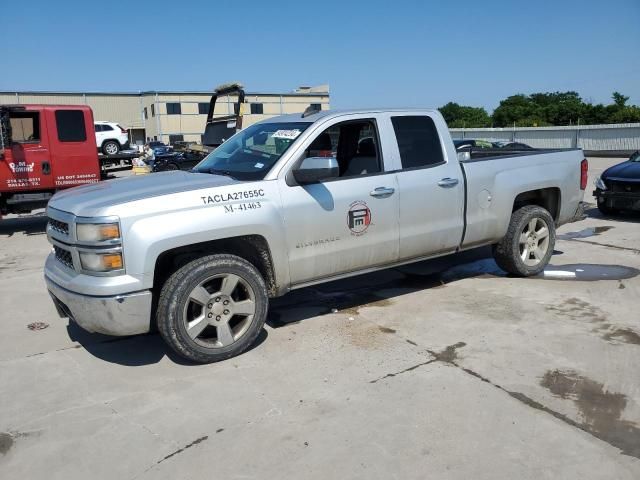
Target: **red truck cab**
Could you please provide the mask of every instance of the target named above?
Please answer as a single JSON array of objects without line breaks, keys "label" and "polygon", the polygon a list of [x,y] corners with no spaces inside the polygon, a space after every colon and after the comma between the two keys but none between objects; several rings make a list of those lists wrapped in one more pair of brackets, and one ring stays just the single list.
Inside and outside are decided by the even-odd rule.
[{"label": "red truck cab", "polygon": [[0,105],[0,216],[9,213],[27,213],[34,209],[44,207],[49,199],[57,190],[88,183],[97,183],[100,179],[100,167],[97,152],[92,111],[88,106],[80,105]]}]

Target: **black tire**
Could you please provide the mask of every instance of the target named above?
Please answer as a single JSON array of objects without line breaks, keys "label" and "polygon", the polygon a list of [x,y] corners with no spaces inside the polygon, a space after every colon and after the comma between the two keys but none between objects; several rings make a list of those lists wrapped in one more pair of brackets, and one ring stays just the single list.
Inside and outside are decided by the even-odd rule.
[{"label": "black tire", "polygon": [[180,170],[180,167],[175,163],[168,163],[164,168],[165,171],[171,171]]},{"label": "black tire", "polygon": [[120,150],[121,146],[120,145],[117,141],[113,140],[108,140],[102,143],[102,150],[105,155],[113,155],[117,154]]},{"label": "black tire", "polygon": [[[547,210],[541,207],[533,205],[529,205],[521,208],[512,213],[507,233],[499,243],[493,246],[493,257],[500,268],[511,274],[524,277],[535,275],[543,271],[552,256],[555,244],[555,222]],[[548,230],[548,240],[544,254],[532,259],[533,249],[530,254],[528,246],[525,242],[526,250],[521,251],[521,239],[523,235],[537,239],[530,238],[532,242],[538,242],[536,233],[529,235],[529,226],[534,219],[538,219],[539,225],[547,224]],[[529,262],[537,262],[535,265],[524,263],[523,254]]]},{"label": "black tire", "polygon": [[[255,341],[263,327],[267,315],[269,299],[265,282],[258,270],[252,264],[237,256],[224,254],[206,256],[192,261],[174,272],[164,285],[160,293],[157,311],[157,324],[161,335],[167,344],[182,357],[198,363],[209,363],[227,359],[240,354],[249,348]],[[224,321],[217,325],[221,312],[214,313],[212,320],[204,320],[207,324],[200,335],[211,335],[214,331],[216,336],[192,338],[187,331],[188,313],[192,307],[201,308],[201,313],[197,318],[211,317],[212,310],[206,310],[207,305],[194,303],[193,294],[205,282],[214,282],[218,280],[216,276],[240,277],[237,283],[245,293],[253,295],[255,313],[247,316],[231,313],[227,324],[231,326],[232,342],[226,345],[221,340],[218,327],[223,325]],[[237,323],[243,327],[238,339],[233,338],[234,333],[232,322],[239,319],[247,324]],[[221,305],[220,298],[213,299],[220,294],[215,292],[207,301],[209,307],[215,303],[214,308]],[[233,305],[238,305],[242,300],[231,299],[231,292],[228,297]],[[213,286],[213,290],[224,290],[224,278],[219,287]],[[232,295],[239,295],[236,290]]]}]

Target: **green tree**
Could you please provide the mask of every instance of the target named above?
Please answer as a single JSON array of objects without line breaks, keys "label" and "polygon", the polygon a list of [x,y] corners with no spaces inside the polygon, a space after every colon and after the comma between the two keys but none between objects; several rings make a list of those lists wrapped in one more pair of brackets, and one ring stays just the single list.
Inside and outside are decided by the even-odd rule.
[{"label": "green tree", "polygon": [[546,123],[538,105],[530,97],[523,94],[516,94],[508,97],[500,102],[499,106],[493,111],[493,122],[496,127],[508,127],[515,124],[521,126],[532,126]]},{"label": "green tree", "polygon": [[628,101],[630,97],[623,95],[616,91],[612,93],[612,98],[616,106],[622,109],[626,106],[626,102]]},{"label": "green tree", "polygon": [[462,128],[485,127],[491,126],[491,118],[485,109],[481,107],[462,106],[454,102],[450,102],[439,108],[439,110],[450,128]]}]

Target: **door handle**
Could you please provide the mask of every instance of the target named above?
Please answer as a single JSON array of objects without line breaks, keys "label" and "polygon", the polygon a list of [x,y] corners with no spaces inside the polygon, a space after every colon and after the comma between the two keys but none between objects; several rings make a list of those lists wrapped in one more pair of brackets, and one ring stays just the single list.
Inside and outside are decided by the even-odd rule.
[{"label": "door handle", "polygon": [[50,163],[45,161],[43,162],[42,163],[42,173],[46,175],[50,174],[51,172],[51,170]]},{"label": "door handle", "polygon": [[438,183],[439,186],[445,188],[450,188],[455,186],[459,183],[458,179],[446,177],[446,178],[441,179]]},{"label": "door handle", "polygon": [[395,189],[390,187],[378,187],[374,189],[374,190],[370,192],[370,196],[376,197],[379,198],[383,198],[387,197],[391,195],[395,192]]}]

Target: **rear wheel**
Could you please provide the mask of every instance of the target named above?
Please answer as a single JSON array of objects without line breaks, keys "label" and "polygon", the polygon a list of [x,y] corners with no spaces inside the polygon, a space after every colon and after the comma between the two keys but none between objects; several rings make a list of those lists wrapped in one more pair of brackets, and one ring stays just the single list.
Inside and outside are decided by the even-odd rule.
[{"label": "rear wheel", "polygon": [[168,163],[164,169],[165,170],[171,171],[174,170],[179,170],[179,166],[177,164],[173,163]]},{"label": "rear wheel", "polygon": [[555,244],[555,227],[554,220],[546,209],[532,204],[521,208],[513,212],[507,232],[504,238],[493,247],[493,254],[498,266],[509,273],[520,276],[528,276],[535,275],[543,271],[552,256]]},{"label": "rear wheel", "polygon": [[118,142],[113,140],[108,140],[103,143],[102,148],[103,153],[107,155],[114,155],[118,153],[120,149],[120,146]]},{"label": "rear wheel", "polygon": [[192,261],[178,270],[167,280],[160,294],[157,313],[157,322],[160,333],[169,346],[182,356],[197,363],[208,363],[226,359],[242,353],[254,343],[264,324],[268,308],[268,296],[264,279],[253,265],[240,257],[229,255],[211,255]]}]

